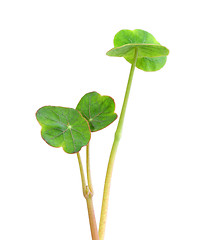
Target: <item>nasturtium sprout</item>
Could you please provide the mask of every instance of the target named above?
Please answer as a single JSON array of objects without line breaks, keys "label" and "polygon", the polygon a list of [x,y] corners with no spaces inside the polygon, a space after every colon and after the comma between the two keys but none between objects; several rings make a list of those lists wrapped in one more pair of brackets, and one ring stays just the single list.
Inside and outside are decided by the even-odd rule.
[{"label": "nasturtium sprout", "polygon": [[169,54],[169,50],[165,47],[160,45],[160,44],[153,36],[153,35],[145,31],[138,29],[132,31],[130,30],[122,30],[117,33],[114,38],[114,48],[107,52],[108,56],[120,57],[124,57],[126,60],[132,64],[134,57],[135,49],[138,49],[138,54],[137,58],[136,67],[142,70],[147,71],[156,71],[160,69],[165,65],[167,57],[165,57]]},{"label": "nasturtium sprout", "polygon": [[106,127],[110,124],[117,118],[117,114],[115,113],[114,112],[115,108],[115,104],[113,99],[111,97],[107,96],[101,96],[99,93],[95,92],[91,92],[84,95],[79,102],[76,108],[87,120],[89,123],[91,131],[94,132],[102,129]]},{"label": "nasturtium sprout", "polygon": [[[122,107],[113,142],[108,164],[104,187],[102,205],[100,217],[99,230],[98,232],[94,211],[92,199],[93,191],[90,168],[89,145],[90,144],[91,132],[96,132],[108,126],[117,119],[117,115],[115,112],[115,104],[113,98],[103,95],[103,96],[96,92],[90,92],[84,95],[79,102],[76,109],[70,108],[51,106],[46,106],[39,109],[36,114],[37,119],[42,128],[41,131],[42,138],[50,145],[54,147],[62,147],[66,153],[76,153],[78,160],[82,183],[83,194],[86,200],[87,204],[92,240],[104,240],[106,222],[108,206],[111,177],[115,158],[122,130],[133,77],[134,71],[136,67],[147,72],[152,71],[156,71],[160,69],[165,65],[169,51],[166,47],[162,46],[150,33],[139,29],[135,30],[122,30],[117,33],[114,38],[114,48],[107,52],[107,56],[124,57],[131,65],[131,67]],[[86,167],[87,183],[86,181],[81,157],[79,152],[83,146],[86,146]]]},{"label": "nasturtium sprout", "polygon": [[53,106],[46,106],[41,108],[37,111],[36,116],[38,121],[42,127],[41,134],[43,139],[50,145],[54,147],[62,147],[65,152],[70,153],[74,153],[79,152],[82,147],[88,144],[90,140],[91,134],[88,122],[86,120],[77,110],[70,108],[59,107]]}]

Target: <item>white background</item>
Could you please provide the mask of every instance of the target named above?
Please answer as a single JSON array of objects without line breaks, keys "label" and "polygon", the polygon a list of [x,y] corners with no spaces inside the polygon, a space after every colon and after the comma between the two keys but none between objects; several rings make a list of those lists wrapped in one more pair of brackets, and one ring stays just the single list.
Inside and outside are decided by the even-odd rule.
[{"label": "white background", "polygon": [[[120,143],[114,168],[106,233],[106,240],[120,239],[151,240],[202,240],[202,108],[201,13],[200,0],[188,1],[108,1],[55,1],[49,0],[19,1],[2,0],[0,4],[0,61],[1,133],[0,186],[0,240],[66,240],[91,239],[85,200],[82,195],[79,170],[76,155],[67,155],[63,150],[50,147],[40,138],[40,127],[35,117],[36,110],[45,105],[75,107],[82,96],[87,92],[96,91],[103,95],[110,95],[115,99],[117,112],[119,115],[130,68],[130,64],[123,59],[108,57],[104,54],[113,47],[113,37],[120,29],[142,29],[152,33],[160,43],[171,49],[166,66],[158,72],[148,73],[136,69],[127,111],[122,138]],[[99,221],[102,193],[106,169],[117,121],[105,129],[92,135],[91,144],[91,155],[92,175],[95,194],[94,201],[97,222]],[[82,150],[83,162],[85,156]]]}]

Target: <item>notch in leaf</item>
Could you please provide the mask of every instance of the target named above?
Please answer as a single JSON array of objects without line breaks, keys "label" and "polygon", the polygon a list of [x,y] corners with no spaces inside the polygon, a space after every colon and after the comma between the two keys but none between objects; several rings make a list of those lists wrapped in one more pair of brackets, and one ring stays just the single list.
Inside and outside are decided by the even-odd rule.
[{"label": "notch in leaf", "polygon": [[111,97],[107,96],[101,96],[99,93],[95,92],[91,92],[84,95],[79,102],[76,108],[87,120],[89,123],[91,131],[94,132],[102,129],[106,127],[112,123],[117,118],[117,114],[115,112],[114,114],[115,108],[115,103],[113,99]]},{"label": "notch in leaf", "polygon": [[132,64],[134,59],[135,49],[138,49],[138,56],[136,66],[138,68],[145,71],[156,71],[160,69],[165,65],[167,58],[166,56],[169,54],[169,50],[165,47],[160,44],[153,36],[153,35],[145,31],[138,29],[132,31],[130,30],[122,30],[117,33],[114,38],[114,48],[113,48],[107,52],[107,56],[123,57]]},{"label": "notch in leaf", "polygon": [[39,109],[36,114],[36,117],[39,123],[42,127],[41,134],[43,139],[50,145],[54,147],[62,147],[65,152],[70,153],[74,153],[79,152],[82,147],[88,144],[90,140],[91,134],[88,122],[86,120],[77,110],[70,108],[59,107],[51,106],[46,106]]}]

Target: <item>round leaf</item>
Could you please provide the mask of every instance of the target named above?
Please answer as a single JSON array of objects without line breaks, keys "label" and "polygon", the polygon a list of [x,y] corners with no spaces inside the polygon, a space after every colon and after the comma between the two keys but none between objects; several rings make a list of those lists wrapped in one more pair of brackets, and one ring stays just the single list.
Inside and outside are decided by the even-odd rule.
[{"label": "round leaf", "polygon": [[39,109],[36,114],[37,119],[39,123],[42,127],[41,134],[43,139],[50,145],[54,147],[62,147],[65,152],[70,153],[74,153],[79,152],[82,147],[88,144],[91,136],[89,125],[87,121],[83,117],[77,110],[70,108],[59,107],[51,106],[46,106]]},{"label": "round leaf", "polygon": [[108,57],[109,56],[124,57],[128,62],[133,63],[135,51],[135,49],[138,49],[138,57],[136,66],[140,69],[146,71],[155,71],[160,69],[165,65],[166,61],[166,57],[169,53],[169,50],[165,47],[160,45],[154,37],[149,33],[145,31],[138,29],[137,29],[133,31],[129,30],[122,30],[117,33],[114,38],[114,48],[107,52]]},{"label": "round leaf", "polygon": [[85,94],[81,99],[76,108],[87,120],[89,123],[91,131],[94,132],[102,129],[106,127],[110,124],[117,118],[117,114],[115,113],[114,112],[115,108],[115,104],[113,99],[111,97],[107,96],[102,96],[96,92],[92,92]]}]

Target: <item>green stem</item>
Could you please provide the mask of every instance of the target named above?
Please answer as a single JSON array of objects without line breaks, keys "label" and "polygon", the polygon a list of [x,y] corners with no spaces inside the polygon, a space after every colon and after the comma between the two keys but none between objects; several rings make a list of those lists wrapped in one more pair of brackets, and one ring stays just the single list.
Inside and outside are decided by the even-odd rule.
[{"label": "green stem", "polygon": [[91,232],[92,240],[99,240],[99,237],[97,227],[95,216],[91,192],[89,188],[86,184],[84,172],[82,163],[81,158],[79,153],[77,153],[77,156],[79,164],[80,171],[82,184],[83,194],[86,200],[87,204],[88,213],[90,226]]},{"label": "green stem", "polygon": [[89,142],[88,145],[86,147],[86,163],[87,173],[87,177],[88,185],[92,195],[93,195],[93,188],[91,176],[90,165],[90,161],[89,146]]},{"label": "green stem", "polygon": [[79,153],[78,151],[77,156],[79,165],[81,177],[82,185],[82,187],[84,198],[86,194],[86,189],[87,187],[85,177],[82,163],[81,158]]},{"label": "green stem", "polygon": [[120,139],[126,110],[127,105],[131,86],[134,72],[136,64],[138,54],[138,50],[136,49],[135,48],[135,53],[134,60],[132,64],[130,72],[127,86],[120,116],[117,128],[115,134],[114,141],[112,146],[111,153],[109,159],[107,171],[105,181],[104,189],[101,212],[99,230],[99,236],[100,240],[103,240],[104,238],[106,223],[107,214],[108,208],[109,195],[111,179],[115,157]]}]

